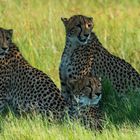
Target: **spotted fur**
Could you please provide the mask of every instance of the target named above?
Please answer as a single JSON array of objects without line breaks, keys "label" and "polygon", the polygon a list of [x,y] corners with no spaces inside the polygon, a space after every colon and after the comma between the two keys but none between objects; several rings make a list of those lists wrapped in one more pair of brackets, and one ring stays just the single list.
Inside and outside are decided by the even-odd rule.
[{"label": "spotted fur", "polygon": [[[14,43],[12,43],[12,37],[11,30],[7,30],[2,28],[0,28],[0,44],[1,44],[0,48],[1,52],[0,65],[0,112],[2,112],[7,104],[11,106],[13,110],[17,113],[34,113],[32,112],[40,113],[43,115],[48,116],[53,115],[54,118],[62,118],[64,115],[67,106],[65,101],[63,97],[61,95],[59,90],[50,78],[50,77],[41,71],[31,66],[24,58]],[[2,49],[5,48],[7,49]]]},{"label": "spotted fur", "polygon": [[[93,20],[92,18],[81,15],[75,15],[67,19],[68,18],[63,18],[62,20],[65,26],[66,32],[66,45],[64,49],[64,51],[62,55],[60,67],[60,77],[62,89],[62,93],[67,97],[71,95],[68,84],[71,81],[77,81],[83,79],[88,76],[95,77],[100,77],[104,80],[108,80],[111,84],[111,85],[118,95],[123,95],[131,90],[136,91],[134,90],[139,91],[140,87],[140,75],[129,63],[122,59],[111,54],[108,50],[104,48],[93,31],[92,32],[93,26]],[[78,38],[84,38],[82,41]],[[84,34],[88,34],[87,38]],[[89,25],[91,26],[86,26]]]}]

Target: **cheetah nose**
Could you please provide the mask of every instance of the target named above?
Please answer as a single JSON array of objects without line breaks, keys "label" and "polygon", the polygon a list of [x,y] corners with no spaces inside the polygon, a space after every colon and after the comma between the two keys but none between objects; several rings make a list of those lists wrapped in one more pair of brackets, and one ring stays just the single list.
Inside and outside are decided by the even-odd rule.
[{"label": "cheetah nose", "polygon": [[94,93],[98,96],[100,96],[102,94],[100,93]]},{"label": "cheetah nose", "polygon": [[90,34],[85,34],[83,35],[87,38],[89,35]]},{"label": "cheetah nose", "polygon": [[2,48],[4,51],[8,49],[6,48]]}]

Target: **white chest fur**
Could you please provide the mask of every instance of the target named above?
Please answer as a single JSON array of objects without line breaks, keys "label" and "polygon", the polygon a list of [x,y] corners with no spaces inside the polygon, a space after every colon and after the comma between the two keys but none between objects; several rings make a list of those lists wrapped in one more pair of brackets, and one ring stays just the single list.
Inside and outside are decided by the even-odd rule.
[{"label": "white chest fur", "polygon": [[64,52],[61,59],[60,70],[61,77],[64,81],[64,79],[67,80],[65,79],[69,80],[67,79],[68,77],[68,70],[70,66],[71,62],[71,57],[76,47],[73,46],[68,44],[65,48],[64,51]]}]

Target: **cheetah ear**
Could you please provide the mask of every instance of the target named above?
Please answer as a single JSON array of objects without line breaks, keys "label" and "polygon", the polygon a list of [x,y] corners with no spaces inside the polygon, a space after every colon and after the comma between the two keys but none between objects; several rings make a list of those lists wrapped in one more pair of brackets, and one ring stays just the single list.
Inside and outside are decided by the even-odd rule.
[{"label": "cheetah ear", "polygon": [[61,17],[61,19],[64,25],[66,26],[68,22],[68,18],[65,18]]},{"label": "cheetah ear", "polygon": [[93,21],[93,17],[89,17],[89,20]]},{"label": "cheetah ear", "polygon": [[10,35],[11,38],[13,35],[13,29],[8,29],[10,30],[7,30],[9,35]]}]

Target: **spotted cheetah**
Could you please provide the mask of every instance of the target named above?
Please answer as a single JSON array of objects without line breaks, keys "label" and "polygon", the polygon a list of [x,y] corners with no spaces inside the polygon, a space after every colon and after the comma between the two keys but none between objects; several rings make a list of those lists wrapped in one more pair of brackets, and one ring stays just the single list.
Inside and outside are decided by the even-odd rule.
[{"label": "spotted cheetah", "polygon": [[[71,113],[74,113],[70,116],[73,116],[74,120],[75,118],[80,120],[82,123],[83,124],[87,127],[99,129],[102,129],[102,123],[104,119],[104,116],[102,111],[99,105],[99,101],[101,100],[102,92],[102,88],[101,81],[100,77],[99,79],[94,77],[87,77],[78,81],[72,81],[72,83],[70,83],[72,86],[73,92],[72,90],[73,95],[70,99],[71,105],[72,106]],[[99,121],[94,121],[97,120]]]},{"label": "spotted cheetah", "polygon": [[116,93],[120,96],[121,96],[130,91],[131,90],[136,91],[134,90],[139,91],[140,87],[140,74],[128,63],[124,60],[118,57],[111,54],[108,50],[104,48],[93,31],[92,32],[93,26],[93,19],[94,18],[81,15],[75,15],[69,18],[61,18],[61,19],[64,24],[66,32],[66,43],[62,56],[59,71],[60,75],[61,87],[61,91],[65,98],[69,98],[73,93],[69,89],[71,81],[78,81],[85,78],[90,76],[93,77],[101,77],[103,82],[103,80],[108,80]]},{"label": "spotted cheetah", "polygon": [[12,29],[7,30],[7,29],[0,28],[0,112],[2,112],[7,104],[9,104],[16,113],[22,113],[27,112],[25,113],[33,112],[40,113],[44,115],[48,116],[52,113],[55,119],[62,118],[63,115],[64,117],[66,107],[67,107],[66,103],[64,99],[61,95],[59,90],[50,78],[46,74],[39,70],[31,66],[24,58],[14,43],[12,43]]},{"label": "spotted cheetah", "polygon": [[[74,119],[78,119],[80,118],[84,124],[90,124],[90,122],[86,122],[92,119],[92,125],[89,126],[93,128],[91,129],[97,128],[101,125],[100,121],[101,119],[96,116],[100,116],[100,112],[96,107],[92,107],[93,111],[91,115],[89,109],[88,112],[83,112],[81,109],[83,108],[79,105],[79,101],[74,105],[79,107],[74,107],[77,109],[71,109],[71,104],[66,101],[61,94],[59,90],[53,82],[46,74],[39,70],[31,66],[25,59],[20,52],[17,46],[12,42],[12,38],[13,30],[11,29],[7,30],[7,29],[0,28],[0,112],[2,112],[7,104],[11,107],[12,107],[13,111],[17,113],[31,113],[33,112],[42,114],[44,116],[53,116],[54,119],[61,120],[67,115]],[[86,107],[86,105],[84,106],[82,107]]]}]

